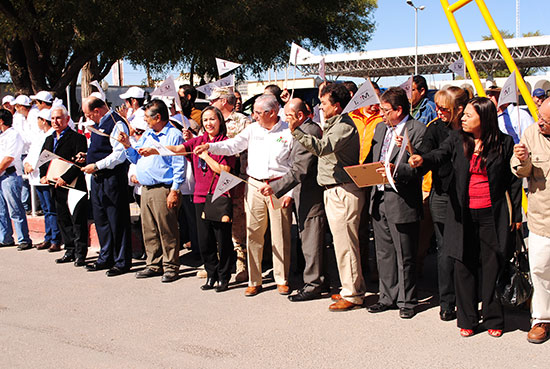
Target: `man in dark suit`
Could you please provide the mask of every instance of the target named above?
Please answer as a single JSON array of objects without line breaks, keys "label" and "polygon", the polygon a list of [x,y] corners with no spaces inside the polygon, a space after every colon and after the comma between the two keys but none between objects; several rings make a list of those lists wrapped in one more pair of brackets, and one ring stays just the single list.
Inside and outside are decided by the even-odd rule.
[{"label": "man in dark suit", "polygon": [[103,100],[93,97],[84,100],[82,107],[86,117],[96,123],[96,128],[111,137],[104,137],[92,132],[90,146],[87,153],[86,160],[87,164],[81,171],[92,175],[91,182],[91,201],[92,211],[101,247],[97,262],[86,266],[88,271],[95,271],[107,269],[106,276],[117,276],[125,273],[130,269],[132,261],[132,253],[130,222],[129,198],[127,189],[128,183],[128,171],[129,163],[126,159],[124,146],[116,140],[120,132],[129,133],[127,124],[117,113],[109,109]]},{"label": "man in dark suit", "polygon": [[[56,259],[56,263],[63,263],[74,262],[74,266],[84,266],[87,253],[88,241],[88,227],[87,223],[88,203],[86,194],[78,203],[71,215],[67,202],[68,192],[67,185],[71,183],[76,179],[75,189],[87,192],[84,175],[78,166],[71,166],[64,174],[57,178],[52,193],[57,212],[59,226],[66,252],[62,258]],[[74,163],[78,154],[87,152],[87,144],[85,136],[77,133],[68,126],[70,118],[65,106],[57,106],[51,109],[51,118],[52,128],[56,131],[46,138],[43,148],[56,154],[66,160]],[[44,164],[40,169],[41,183],[48,183],[46,176],[49,164]]]},{"label": "man in dark suit", "polygon": [[[296,294],[288,297],[290,301],[305,301],[319,298],[322,280],[323,250],[325,227],[325,215],[323,203],[323,188],[317,184],[317,157],[311,153],[300,144],[294,144],[290,155],[293,161],[292,168],[283,177],[260,188],[260,192],[267,196],[273,194],[279,198],[283,197],[287,192],[294,188],[293,195],[297,210],[299,231],[305,263],[305,267],[303,275],[304,285]],[[284,106],[286,120],[291,127],[300,127],[306,133],[318,138],[322,137],[322,129],[308,117],[309,112],[304,102],[296,97]]]},{"label": "man in dark suit", "polygon": [[405,319],[414,317],[414,308],[417,304],[415,272],[414,263],[418,244],[419,224],[422,214],[421,176],[407,164],[408,155],[402,155],[400,162],[397,162],[401,144],[406,131],[413,147],[419,147],[425,131],[425,125],[415,120],[409,115],[410,107],[405,91],[397,86],[387,90],[381,97],[381,113],[385,120],[377,125],[373,139],[371,155],[373,161],[389,162],[397,192],[389,185],[379,185],[374,187],[371,193],[370,210],[376,242],[376,254],[379,273],[379,302],[368,307],[368,312],[375,313],[385,311],[399,306],[400,317]]}]

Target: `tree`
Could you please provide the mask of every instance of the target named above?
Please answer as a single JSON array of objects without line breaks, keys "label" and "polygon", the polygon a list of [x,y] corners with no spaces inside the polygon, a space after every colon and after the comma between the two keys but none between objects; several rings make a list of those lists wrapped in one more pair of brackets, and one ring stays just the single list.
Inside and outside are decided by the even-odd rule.
[{"label": "tree", "polygon": [[[490,69],[492,70],[479,72],[480,78],[487,78],[488,74],[494,77],[507,77],[510,75],[510,71],[506,68],[507,69],[495,69],[495,66]],[[543,70],[545,68],[531,67],[526,68],[519,68],[520,74],[525,77],[526,76],[532,75],[539,71]],[[499,30],[501,37],[505,39],[513,38],[516,36],[510,32],[506,30]],[[521,36],[526,37],[540,36],[543,34],[538,30],[534,32],[525,33]],[[482,36],[482,40],[486,41],[489,40],[494,40],[492,34]]]},{"label": "tree", "polygon": [[376,0],[306,0],[300,1],[282,0],[269,2],[262,0],[207,1],[199,0],[85,0],[1,0],[0,6],[0,58],[6,62],[0,65],[0,69],[9,70],[12,81],[19,92],[29,93],[44,89],[63,95],[65,87],[71,83],[75,85],[80,70],[86,65],[90,79],[101,79],[107,74],[112,63],[121,58],[127,58],[133,63],[158,73],[168,66],[186,68],[200,75],[215,76],[215,56],[243,63],[252,72],[258,73],[275,63],[285,63],[292,42],[299,42],[305,47],[332,50],[340,48],[361,50],[370,37],[375,25],[370,15],[376,7]]}]

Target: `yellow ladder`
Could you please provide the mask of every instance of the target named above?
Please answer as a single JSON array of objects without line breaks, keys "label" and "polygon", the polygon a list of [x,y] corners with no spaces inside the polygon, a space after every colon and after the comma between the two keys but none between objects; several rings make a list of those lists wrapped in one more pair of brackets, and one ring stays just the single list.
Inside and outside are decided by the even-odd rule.
[{"label": "yellow ladder", "polygon": [[503,58],[507,65],[510,72],[516,72],[516,79],[517,85],[535,121],[538,121],[538,115],[537,108],[525,83],[494,21],[484,1],[485,0],[458,0],[454,3],[450,5],[448,0],[440,0],[444,11],[446,15],[453,33],[456,39],[471,78],[479,96],[486,96],[485,91],[482,85],[477,71],[465,42],[457,23],[454,12],[460,9],[471,2],[475,1],[496,43]]}]

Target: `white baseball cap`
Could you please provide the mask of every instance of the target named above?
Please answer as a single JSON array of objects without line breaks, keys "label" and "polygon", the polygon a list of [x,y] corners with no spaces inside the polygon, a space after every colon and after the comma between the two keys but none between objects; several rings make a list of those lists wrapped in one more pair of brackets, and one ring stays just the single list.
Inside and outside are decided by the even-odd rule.
[{"label": "white baseball cap", "polygon": [[14,104],[15,98],[11,95],[6,95],[2,100],[2,105],[8,103],[13,106],[15,103]]},{"label": "white baseball cap", "polygon": [[92,97],[94,97],[99,99],[103,101],[105,101],[104,97],[103,96],[100,92],[94,92],[89,95]]},{"label": "white baseball cap", "polygon": [[45,91],[40,91],[36,95],[32,95],[29,97],[33,100],[37,100],[49,103],[52,103],[53,99],[53,97],[49,92]]},{"label": "white baseball cap", "polygon": [[27,106],[31,106],[32,102],[31,100],[28,96],[24,95],[20,95],[15,98],[13,105],[20,105]]},{"label": "white baseball cap", "polygon": [[38,116],[38,117],[48,121],[51,121],[51,113],[50,109],[43,109],[39,111]]},{"label": "white baseball cap", "polygon": [[139,99],[144,98],[145,94],[145,90],[136,86],[131,86],[126,92],[126,93],[119,95],[121,99],[125,100],[131,98]]}]

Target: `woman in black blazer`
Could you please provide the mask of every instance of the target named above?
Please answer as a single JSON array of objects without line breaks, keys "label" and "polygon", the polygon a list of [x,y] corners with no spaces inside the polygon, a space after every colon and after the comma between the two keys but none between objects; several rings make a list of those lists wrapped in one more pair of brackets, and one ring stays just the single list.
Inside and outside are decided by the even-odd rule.
[{"label": "woman in black blazer", "polygon": [[[521,226],[521,181],[511,173],[509,162],[513,152],[513,139],[509,136],[501,133],[498,127],[496,108],[490,100],[484,97],[474,97],[466,106],[462,120],[462,130],[452,131],[439,148],[423,155],[414,155],[408,160],[412,167],[424,166],[428,169],[437,168],[451,161],[455,177],[454,185],[450,189],[445,226],[444,241],[449,256],[455,259],[455,284],[457,303],[457,324],[460,329],[460,334],[465,337],[471,336],[479,324],[480,318],[477,306],[478,281],[481,281],[481,294],[483,323],[492,337],[501,337],[504,325],[503,308],[494,296],[496,280],[504,262],[510,255],[513,237],[511,231]],[[477,273],[481,265],[481,279]]]}]

